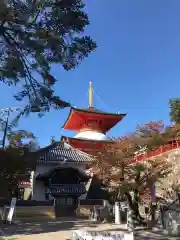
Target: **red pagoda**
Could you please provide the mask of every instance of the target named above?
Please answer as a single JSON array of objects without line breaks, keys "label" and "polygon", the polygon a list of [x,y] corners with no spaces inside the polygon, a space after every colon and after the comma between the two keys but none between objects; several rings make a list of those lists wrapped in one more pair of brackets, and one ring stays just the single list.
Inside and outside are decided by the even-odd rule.
[{"label": "red pagoda", "polygon": [[106,144],[113,144],[114,142],[107,137],[106,133],[126,116],[126,114],[116,114],[104,112],[93,107],[93,93],[92,82],[90,82],[89,87],[89,107],[86,109],[80,109],[72,107],[70,111],[69,115],[65,123],[62,128],[74,131],[78,133],[73,138],[62,136],[61,140],[67,142],[72,146],[85,152],[92,154],[94,149],[98,149],[102,148]]}]

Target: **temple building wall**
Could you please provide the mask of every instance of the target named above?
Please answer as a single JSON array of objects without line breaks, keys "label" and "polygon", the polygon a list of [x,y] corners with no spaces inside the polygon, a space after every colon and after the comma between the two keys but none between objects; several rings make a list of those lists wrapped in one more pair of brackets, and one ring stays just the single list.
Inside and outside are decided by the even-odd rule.
[{"label": "temple building wall", "polygon": [[[43,182],[39,180],[34,179],[33,184],[33,190],[32,199],[35,200],[39,201],[43,201],[47,200],[45,198],[45,190],[46,190]],[[36,166],[35,177],[39,175],[39,174],[43,174],[47,173],[55,168],[55,166],[53,165],[39,164]]]},{"label": "temple building wall", "polygon": [[54,165],[56,164],[49,165],[51,164],[45,165],[47,164],[38,164],[36,167],[36,171],[35,173],[36,177],[38,173],[40,174],[47,173],[52,170],[58,167],[70,167],[78,169],[81,171],[84,171],[85,169],[85,165],[83,164],[72,164],[74,165],[68,164],[63,164],[59,165],[61,164]]},{"label": "temple building wall", "polygon": [[[32,186],[33,191],[32,196],[32,200],[43,201],[47,200],[45,196],[45,193],[49,190],[44,185],[43,181],[37,180],[35,178],[40,174],[45,174],[49,172],[58,167],[72,167],[77,169],[82,172],[84,172],[85,168],[85,165],[83,164],[77,164],[73,165],[69,164],[61,164],[63,165],[57,164],[58,165],[51,164],[53,165],[47,164],[38,164],[36,167],[35,176],[33,183],[33,188]],[[50,195],[48,200],[49,200],[53,199]]]},{"label": "temple building wall", "polygon": [[41,181],[35,180],[34,183],[33,191],[33,195],[32,199],[35,200],[40,201],[44,201],[45,199],[45,187],[43,182]]},{"label": "temple building wall", "polygon": [[36,167],[36,171],[35,175],[37,176],[38,174],[42,174],[47,173],[52,170],[56,167],[53,163],[52,165],[50,164],[38,164]]}]

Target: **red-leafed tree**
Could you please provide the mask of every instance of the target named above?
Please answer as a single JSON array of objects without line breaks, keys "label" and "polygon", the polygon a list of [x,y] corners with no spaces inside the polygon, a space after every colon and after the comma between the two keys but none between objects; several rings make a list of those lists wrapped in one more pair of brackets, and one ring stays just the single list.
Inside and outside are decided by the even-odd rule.
[{"label": "red-leafed tree", "polygon": [[112,193],[112,198],[116,201],[120,201],[125,198],[127,199],[131,208],[134,212],[139,222],[143,222],[143,218],[141,216],[139,212],[139,207],[140,199],[143,194],[151,189],[156,182],[164,178],[171,170],[171,163],[168,162],[166,157],[161,156],[157,158],[152,161],[144,162],[133,165],[132,166],[131,161],[139,151],[145,150],[143,151],[148,151],[165,143],[168,139],[167,134],[163,136],[164,132],[164,126],[162,122],[152,122],[142,125],[138,125],[136,131],[132,134],[125,137],[121,137],[114,140],[114,144],[106,145],[103,150],[99,150],[99,153],[96,151],[97,160],[91,166],[94,172],[104,184],[108,190]]}]

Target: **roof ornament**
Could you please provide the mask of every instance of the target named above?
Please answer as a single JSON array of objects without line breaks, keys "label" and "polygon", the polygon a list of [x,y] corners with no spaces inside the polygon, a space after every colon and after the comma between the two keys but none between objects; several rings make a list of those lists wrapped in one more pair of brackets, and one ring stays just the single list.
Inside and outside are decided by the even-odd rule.
[{"label": "roof ornament", "polygon": [[89,108],[92,108],[93,106],[93,94],[92,81],[90,81],[89,84]]},{"label": "roof ornament", "polygon": [[51,136],[50,142],[52,143],[50,144],[54,144],[56,142],[55,137],[56,136]]},{"label": "roof ornament", "polygon": [[63,164],[66,163],[68,159],[66,158],[65,157],[61,163]]}]

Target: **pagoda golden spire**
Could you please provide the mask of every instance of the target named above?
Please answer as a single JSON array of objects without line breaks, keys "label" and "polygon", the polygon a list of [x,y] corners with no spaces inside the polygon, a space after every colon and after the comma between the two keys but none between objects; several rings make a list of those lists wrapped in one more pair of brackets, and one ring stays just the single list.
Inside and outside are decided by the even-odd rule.
[{"label": "pagoda golden spire", "polygon": [[89,107],[93,107],[93,94],[92,81],[90,81],[89,84]]}]

